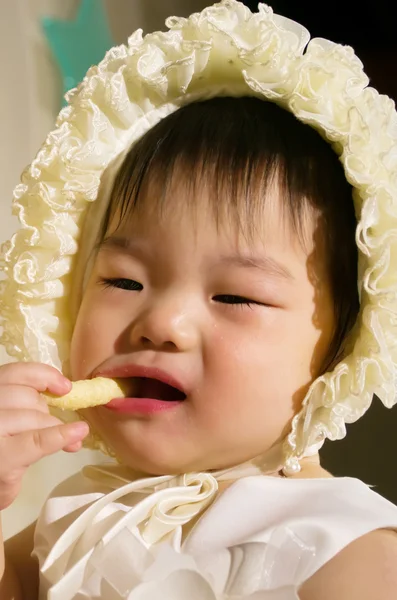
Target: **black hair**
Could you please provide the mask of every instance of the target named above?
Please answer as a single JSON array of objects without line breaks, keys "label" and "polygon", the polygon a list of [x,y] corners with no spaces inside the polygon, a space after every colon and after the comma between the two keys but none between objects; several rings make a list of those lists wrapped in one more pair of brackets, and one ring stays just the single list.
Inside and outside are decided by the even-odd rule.
[{"label": "black hair", "polygon": [[[116,177],[109,204],[102,226],[102,239],[106,235],[111,219],[117,213],[121,222],[135,211],[144,208],[149,183],[159,182],[161,192],[150,198],[151,206],[160,211],[164,208],[168,190],[176,169],[183,175],[184,184],[197,190],[204,180],[211,188],[211,197],[215,216],[219,222],[225,215],[225,209],[236,217],[239,223],[255,224],[259,207],[263,208],[269,186],[276,180],[280,190],[284,209],[296,232],[302,234],[304,218],[308,210],[316,211],[322,220],[321,233],[325,250],[330,286],[334,301],[335,329],[325,369],[339,358],[343,343],[356,321],[359,309],[357,278],[358,255],[355,240],[356,220],[352,195],[352,188],[346,179],[342,165],[329,143],[324,140],[319,133],[276,104],[253,97],[217,97],[183,106],[163,119],[143,136],[129,151]],[[186,203],[192,197],[196,203],[199,194],[186,194]]]}]

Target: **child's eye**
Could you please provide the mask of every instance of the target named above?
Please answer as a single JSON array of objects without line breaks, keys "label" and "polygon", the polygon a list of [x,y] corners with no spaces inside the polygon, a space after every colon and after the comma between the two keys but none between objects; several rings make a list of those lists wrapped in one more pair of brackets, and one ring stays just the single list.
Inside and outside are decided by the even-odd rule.
[{"label": "child's eye", "polygon": [[255,304],[260,304],[260,303],[241,296],[228,294],[214,296],[213,300],[220,303],[236,305],[245,305],[249,307]]},{"label": "child's eye", "polygon": [[137,281],[125,278],[102,278],[100,282],[105,288],[114,287],[112,288],[117,288],[130,291],[139,291],[143,290],[143,286]]}]

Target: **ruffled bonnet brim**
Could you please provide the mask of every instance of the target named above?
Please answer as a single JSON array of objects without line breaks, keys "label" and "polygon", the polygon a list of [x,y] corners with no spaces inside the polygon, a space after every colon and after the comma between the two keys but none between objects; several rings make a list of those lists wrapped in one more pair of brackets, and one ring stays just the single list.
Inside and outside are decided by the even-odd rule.
[{"label": "ruffled bonnet brim", "polygon": [[[348,181],[353,185],[358,227],[360,313],[350,353],[334,369],[313,382],[284,445],[286,469],[296,469],[296,459],[317,449],[326,437],[335,441],[346,434],[345,424],[359,419],[369,407],[375,394],[390,408],[396,401],[397,329],[397,115],[392,101],[369,87],[361,63],[351,48],[320,39],[311,40],[306,28],[274,14],[269,7],[261,4],[256,14],[235,0],[225,0],[187,18],[169,18],[167,24],[169,31],[143,35],[140,29],[129,38],[128,44],[112,49],[98,66],[92,67],[79,87],[68,94],[68,102],[34,161],[25,171],[14,193],[14,210],[22,226],[2,250],[3,280],[0,287],[2,342],[8,354],[19,360],[44,362],[62,369],[67,365],[72,330],[79,305],[84,274],[92,249],[117,166],[130,146],[161,119],[189,102],[219,95],[252,95],[277,103],[326,137],[342,161]],[[89,442],[105,449],[98,439]],[[74,418],[64,413],[62,419]]]}]

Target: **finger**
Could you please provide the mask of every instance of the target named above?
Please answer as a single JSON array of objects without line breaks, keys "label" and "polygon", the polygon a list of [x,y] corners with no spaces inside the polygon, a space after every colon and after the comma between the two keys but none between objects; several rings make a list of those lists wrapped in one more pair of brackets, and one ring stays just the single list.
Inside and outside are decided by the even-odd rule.
[{"label": "finger", "polygon": [[87,424],[83,422],[76,422],[27,432],[16,435],[1,441],[6,444],[7,455],[9,459],[7,467],[9,471],[16,468],[27,467],[44,457],[55,453],[64,448],[82,440],[90,432]]},{"label": "finger", "polygon": [[63,451],[70,453],[76,452],[82,449],[82,442],[80,441],[75,443],[74,443],[67,446],[63,448]]},{"label": "finger", "polygon": [[61,424],[60,420],[53,416],[36,410],[17,409],[13,410],[0,410],[0,437],[14,436],[24,432],[56,426]]},{"label": "finger", "polygon": [[11,363],[0,367],[0,384],[6,385],[9,384],[14,384],[31,387],[40,392],[49,391],[52,393],[62,395],[68,393],[71,388],[71,382],[56,369],[48,365],[37,363]]},{"label": "finger", "polygon": [[32,388],[19,385],[4,385],[0,387],[0,409],[33,409],[49,414],[49,409],[47,403],[40,393]]}]

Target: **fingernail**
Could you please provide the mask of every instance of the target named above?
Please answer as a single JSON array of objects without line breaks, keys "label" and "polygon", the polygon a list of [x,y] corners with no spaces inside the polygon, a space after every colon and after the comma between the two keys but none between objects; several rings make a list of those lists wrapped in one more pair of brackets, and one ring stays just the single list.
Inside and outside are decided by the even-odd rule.
[{"label": "fingernail", "polygon": [[87,423],[83,422],[78,422],[70,425],[68,429],[68,433],[72,436],[75,437],[79,437],[86,436],[89,432],[89,427]]},{"label": "fingernail", "polygon": [[72,384],[70,380],[64,376],[61,376],[60,381],[60,383],[65,390],[65,391],[69,392],[71,390],[72,386]]},{"label": "fingernail", "polygon": [[68,453],[69,452],[75,452],[79,451],[82,447],[82,442],[80,441],[77,442],[72,444],[67,448]]}]

